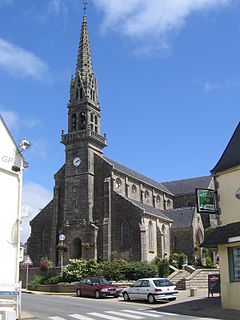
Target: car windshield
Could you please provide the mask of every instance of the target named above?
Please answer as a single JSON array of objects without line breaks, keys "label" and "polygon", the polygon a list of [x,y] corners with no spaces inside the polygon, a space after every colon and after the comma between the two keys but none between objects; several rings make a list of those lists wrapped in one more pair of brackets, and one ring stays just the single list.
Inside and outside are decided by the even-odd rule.
[{"label": "car windshield", "polygon": [[97,279],[92,279],[92,283],[95,284],[109,284],[109,280],[108,282],[105,278],[95,278]]},{"label": "car windshield", "polygon": [[155,279],[157,280],[153,280],[155,286],[157,287],[161,287],[172,286],[173,284],[167,279]]}]

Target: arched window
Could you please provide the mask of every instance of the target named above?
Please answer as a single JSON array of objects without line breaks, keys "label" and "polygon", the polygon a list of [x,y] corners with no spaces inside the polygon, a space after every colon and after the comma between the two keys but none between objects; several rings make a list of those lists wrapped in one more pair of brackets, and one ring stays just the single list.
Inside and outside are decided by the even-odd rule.
[{"label": "arched window", "polygon": [[128,221],[127,223],[126,221],[121,224],[121,245],[122,249],[127,249],[129,246],[129,226]]},{"label": "arched window", "polygon": [[148,228],[148,238],[149,250],[153,250],[154,248],[154,237],[153,226],[153,222],[151,221],[149,221]]},{"label": "arched window", "polygon": [[136,193],[137,192],[137,188],[135,184],[133,184],[132,187],[132,193]]},{"label": "arched window", "polygon": [[81,112],[80,115],[80,128],[78,129],[83,130],[87,129],[86,128],[87,122],[87,120],[85,112]]},{"label": "arched window", "polygon": [[75,113],[73,114],[72,115],[72,131],[76,131],[76,125],[77,117]]},{"label": "arched window", "polygon": [[115,182],[115,186],[117,190],[118,189],[121,187],[122,183],[121,179],[119,178],[117,178]]},{"label": "arched window", "polygon": [[144,193],[145,199],[149,199],[149,191],[147,190],[146,189]]}]

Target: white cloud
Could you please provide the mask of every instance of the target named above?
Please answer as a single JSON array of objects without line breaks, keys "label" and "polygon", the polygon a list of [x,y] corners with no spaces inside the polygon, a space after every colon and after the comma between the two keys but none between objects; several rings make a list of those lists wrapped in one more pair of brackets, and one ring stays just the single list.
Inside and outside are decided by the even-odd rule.
[{"label": "white cloud", "polygon": [[38,214],[41,209],[45,207],[48,202],[52,199],[52,192],[49,190],[38,184],[31,182],[29,182],[23,185],[22,210],[21,237],[22,244],[23,243],[25,243],[30,234],[31,229],[30,226],[29,222]]},{"label": "white cloud", "polygon": [[147,36],[157,39],[160,41],[173,30],[177,30],[183,26],[186,22],[186,19],[193,13],[200,11],[220,8],[230,4],[235,0],[153,0],[149,1],[143,0],[130,0],[126,1],[118,0],[93,0],[94,4],[104,13],[103,29],[106,30],[110,28],[114,28],[118,32],[135,39],[140,39]]},{"label": "white cloud", "polygon": [[215,83],[208,81],[203,81],[198,79],[194,82],[199,85],[204,91],[208,92],[224,90],[229,88],[240,87],[240,80],[234,79],[228,79],[226,80],[221,83]]},{"label": "white cloud", "polygon": [[9,110],[8,110],[0,105],[0,114],[1,114],[9,129],[16,132],[21,128],[27,127],[28,128],[33,128],[38,126],[42,124],[41,123],[39,120],[31,118],[25,117],[20,117],[15,111]]},{"label": "white cloud", "polygon": [[4,69],[12,75],[19,77],[24,77],[28,76],[38,80],[44,79],[48,74],[48,68],[47,64],[43,61],[36,55],[33,53],[15,45],[5,40],[0,38],[0,68]]}]

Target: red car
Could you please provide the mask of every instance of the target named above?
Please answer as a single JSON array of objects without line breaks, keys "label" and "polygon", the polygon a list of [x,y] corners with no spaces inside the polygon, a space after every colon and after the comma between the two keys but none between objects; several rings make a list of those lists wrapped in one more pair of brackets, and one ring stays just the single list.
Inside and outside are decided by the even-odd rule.
[{"label": "red car", "polygon": [[119,297],[121,289],[116,285],[112,284],[104,278],[99,278],[89,277],[78,281],[80,282],[76,284],[76,293],[78,297],[85,296],[92,296],[96,298],[99,298],[107,296]]}]

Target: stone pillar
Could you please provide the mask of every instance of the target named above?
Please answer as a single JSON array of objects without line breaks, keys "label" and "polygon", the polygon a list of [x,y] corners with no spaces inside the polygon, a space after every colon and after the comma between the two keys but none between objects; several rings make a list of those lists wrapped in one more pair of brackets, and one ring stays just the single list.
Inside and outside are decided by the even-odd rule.
[{"label": "stone pillar", "polygon": [[140,229],[141,243],[141,261],[147,261],[147,235],[146,228],[143,222],[139,225]]},{"label": "stone pillar", "polygon": [[110,260],[111,256],[111,179],[110,177],[105,179],[104,184],[104,210],[103,229],[103,260]]}]

